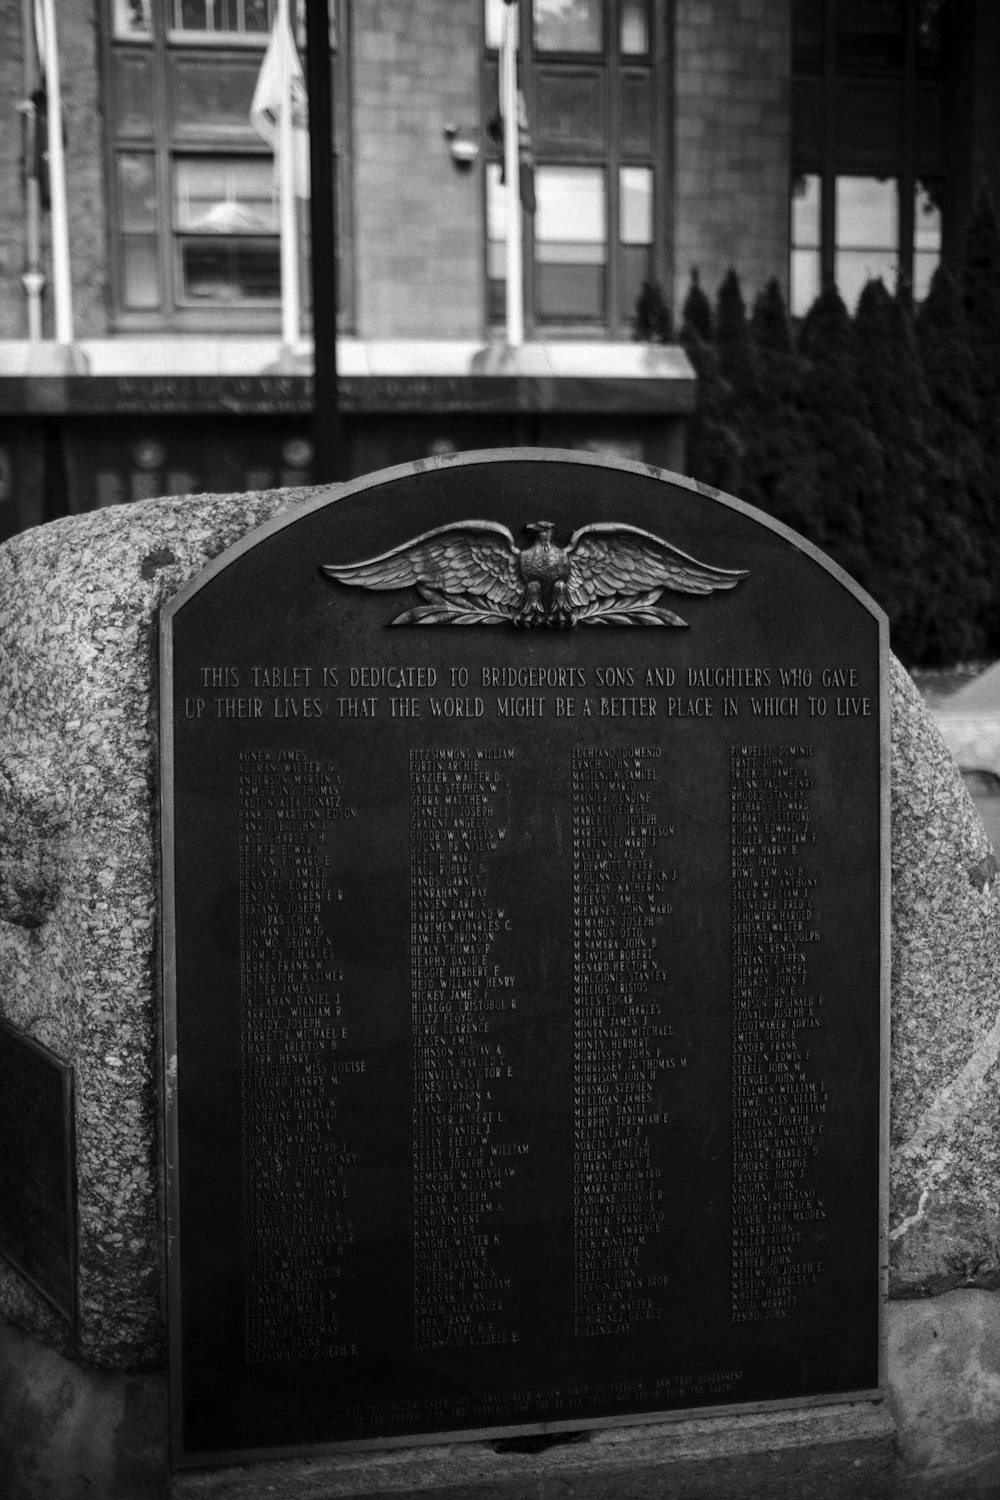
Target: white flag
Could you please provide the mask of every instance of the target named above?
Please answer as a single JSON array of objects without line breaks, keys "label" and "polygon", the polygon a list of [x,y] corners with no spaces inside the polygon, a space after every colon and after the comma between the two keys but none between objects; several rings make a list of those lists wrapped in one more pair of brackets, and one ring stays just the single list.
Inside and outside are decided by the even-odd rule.
[{"label": "white flag", "polygon": [[310,191],[309,164],[308,105],[304,76],[293,39],[286,0],[279,0],[267,46],[251,104],[250,121],[253,128],[267,143],[275,154],[275,170],[280,170],[280,120],[285,99],[291,99],[292,138],[291,155],[295,195],[307,199]]}]

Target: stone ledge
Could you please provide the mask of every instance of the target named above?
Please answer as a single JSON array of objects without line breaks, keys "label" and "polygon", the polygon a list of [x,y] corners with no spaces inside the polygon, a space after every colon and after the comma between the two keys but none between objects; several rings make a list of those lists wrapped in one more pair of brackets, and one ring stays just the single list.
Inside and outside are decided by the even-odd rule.
[{"label": "stone ledge", "polygon": [[[84,1370],[30,1336],[0,1322],[0,1472],[5,1478],[4,1500],[78,1500],[84,1493],[105,1500],[248,1500],[292,1496],[297,1500],[344,1500],[348,1497],[412,1496],[421,1500],[626,1500],[656,1493],[697,1499],[818,1500],[874,1500],[891,1495],[896,1429],[884,1403],[851,1402],[653,1422],[560,1436],[545,1447],[546,1439],[437,1443],[417,1447],[292,1459],[168,1474],[166,1373],[114,1374]],[[932,1366],[920,1384],[918,1402],[903,1412],[907,1425],[930,1429],[936,1367]]]},{"label": "stone ledge", "polygon": [[832,1405],[665,1422],[582,1433],[537,1451],[537,1439],[524,1443],[534,1451],[513,1451],[511,1442],[434,1445],[386,1452],[281,1462],[215,1471],[191,1471],[174,1477],[170,1500],[260,1500],[273,1495],[294,1495],[297,1500],[343,1500],[347,1497],[410,1496],[425,1500],[599,1500],[643,1500],[652,1493],[717,1500],[823,1500],[834,1493],[841,1500],[875,1500],[890,1493],[895,1428],[885,1407],[863,1403],[837,1403]]}]

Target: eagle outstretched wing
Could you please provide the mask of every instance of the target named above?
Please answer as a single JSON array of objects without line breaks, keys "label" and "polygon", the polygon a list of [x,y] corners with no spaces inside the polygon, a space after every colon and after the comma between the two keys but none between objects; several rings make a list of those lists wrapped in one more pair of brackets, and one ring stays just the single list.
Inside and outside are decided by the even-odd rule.
[{"label": "eagle outstretched wing", "polygon": [[466,595],[488,600],[501,609],[516,606],[523,596],[524,584],[518,569],[518,551],[511,531],[499,523],[478,521],[454,523],[433,529],[376,557],[345,565],[322,565],[321,572],[343,583],[378,590],[397,590],[413,586],[447,596]]},{"label": "eagle outstretched wing", "polygon": [[666,589],[683,594],[704,594],[733,587],[748,575],[746,570],[721,569],[699,562],[656,535],[639,528],[619,523],[595,523],[579,529],[572,536],[566,550],[571,570],[565,589],[572,609],[581,610],[600,598]]}]

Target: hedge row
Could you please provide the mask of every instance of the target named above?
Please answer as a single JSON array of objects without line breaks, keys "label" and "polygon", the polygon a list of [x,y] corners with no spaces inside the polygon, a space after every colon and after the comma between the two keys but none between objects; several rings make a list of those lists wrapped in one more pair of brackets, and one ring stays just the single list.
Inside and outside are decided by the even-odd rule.
[{"label": "hedge row", "polygon": [[[696,478],[745,499],[794,528],[832,556],[875,597],[889,615],[893,649],[909,665],[943,665],[1000,655],[1000,234],[989,199],[982,197],[973,216],[959,281],[940,266],[924,301],[915,309],[904,287],[893,296],[879,280],[866,285],[852,318],[835,287],[825,289],[795,330],[776,281],[761,293],[748,316],[735,271],[727,273],[713,307],[693,272],[679,335],[699,376],[699,403],[689,430],[689,472]],[[668,309],[656,285],[646,285],[636,309],[635,336],[664,343],[673,336]]]}]

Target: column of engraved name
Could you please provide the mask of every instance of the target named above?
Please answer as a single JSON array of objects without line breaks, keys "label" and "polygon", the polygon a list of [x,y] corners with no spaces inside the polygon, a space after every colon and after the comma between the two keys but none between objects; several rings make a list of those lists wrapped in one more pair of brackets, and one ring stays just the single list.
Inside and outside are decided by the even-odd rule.
[{"label": "column of engraved name", "polygon": [[665,1018],[664,973],[658,963],[662,931],[672,912],[671,888],[676,872],[662,864],[657,852],[673,834],[660,812],[659,748],[597,749],[578,747],[573,754],[574,904],[574,1219],[575,1251],[574,1326],[577,1337],[628,1332],[634,1324],[661,1318],[662,1308],[653,1290],[667,1282],[661,1270],[643,1270],[651,1247],[662,1243],[664,1208],[660,1171],[654,1163],[654,1141],[668,1119],[659,1096],[662,1074],[688,1062],[669,1047],[673,1028]]},{"label": "column of engraved name", "polygon": [[503,1270],[505,1201],[529,1146],[511,1137],[504,1110],[507,1082],[515,1073],[497,1023],[518,1007],[513,978],[495,958],[496,943],[511,926],[504,907],[491,892],[490,877],[493,857],[504,852],[513,750],[413,750],[410,759],[412,1020],[414,1067],[414,1334],[416,1348],[460,1348],[519,1341],[507,1315],[511,1276]]},{"label": "column of engraved name", "polygon": [[342,803],[339,778],[327,764],[309,760],[303,752],[246,751],[239,756],[240,957],[246,1292],[246,1354],[249,1363],[347,1356],[353,1347],[342,1339],[338,1301],[343,1256],[354,1239],[349,1204],[355,1151],[337,1124],[337,1095],[362,1084],[366,1061],[348,1055],[351,1043],[340,969],[327,930],[330,907],[341,895],[328,879],[327,863],[336,831],[355,811]]},{"label": "column of engraved name", "polygon": [[733,1066],[732,1078],[733,1178],[732,1318],[738,1322],[786,1317],[799,1300],[800,1289],[818,1282],[823,1263],[803,1252],[802,1240],[826,1216],[822,1200],[808,1184],[809,1164],[818,1151],[828,1096],[823,1082],[812,1075],[809,1041],[818,1026],[823,998],[810,985],[810,960],[820,940],[813,907],[817,882],[810,792],[814,784],[813,749],[810,745],[734,746],[731,751],[731,831]]}]

